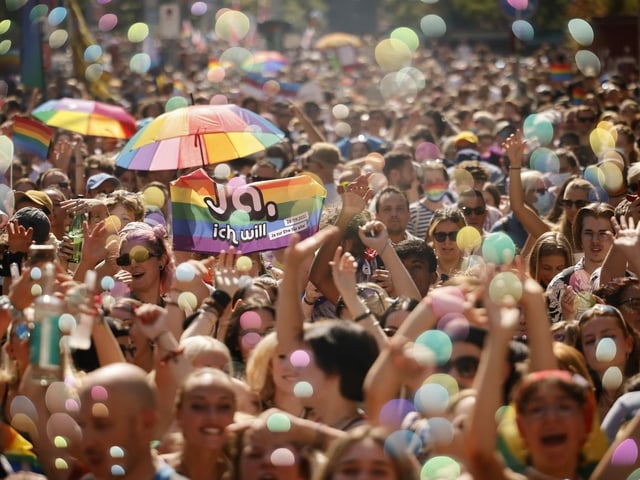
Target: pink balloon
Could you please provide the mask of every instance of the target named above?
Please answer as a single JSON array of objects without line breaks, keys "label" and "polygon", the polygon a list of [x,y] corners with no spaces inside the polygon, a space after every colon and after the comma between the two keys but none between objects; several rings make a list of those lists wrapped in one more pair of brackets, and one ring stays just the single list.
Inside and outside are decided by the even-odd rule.
[{"label": "pink balloon", "polygon": [[528,0],[507,0],[510,6],[511,5],[514,9],[519,10],[524,10],[527,8],[528,4]]},{"label": "pink balloon", "polygon": [[618,445],[613,454],[611,461],[612,465],[630,465],[634,464],[637,460],[638,456],[638,447],[633,439],[626,439]]}]

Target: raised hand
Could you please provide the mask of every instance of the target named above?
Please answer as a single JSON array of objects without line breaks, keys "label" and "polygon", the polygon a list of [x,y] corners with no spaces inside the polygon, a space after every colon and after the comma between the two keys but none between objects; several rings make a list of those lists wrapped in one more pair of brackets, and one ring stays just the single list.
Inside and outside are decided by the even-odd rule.
[{"label": "raised hand", "polygon": [[33,231],[33,227],[26,229],[15,220],[9,223],[7,228],[8,240],[8,250],[15,253],[20,252],[27,253],[32,243]]},{"label": "raised hand", "polygon": [[341,196],[342,200],[342,210],[355,214],[364,210],[368,202],[374,196],[374,192],[369,188],[368,179],[369,175],[361,175],[345,187],[341,186],[338,186],[338,192]]},{"label": "raised hand", "polygon": [[522,132],[518,129],[516,133],[511,135],[503,142],[502,147],[504,150],[506,155],[509,159],[511,167],[519,168],[522,167],[523,160],[526,143],[522,136]]},{"label": "raised hand", "polygon": [[377,220],[367,222],[367,223],[359,228],[358,234],[360,239],[366,247],[374,249],[379,253],[381,253],[389,243],[389,236],[385,225],[381,222]]},{"label": "raised hand", "polygon": [[340,294],[343,298],[349,295],[356,295],[356,279],[357,263],[351,253],[343,251],[342,247],[338,247],[336,251],[333,259],[330,263],[334,283]]},{"label": "raised hand", "polygon": [[221,252],[215,262],[213,269],[215,281],[215,287],[227,293],[232,297],[239,288],[239,280],[243,273],[239,271],[236,266],[238,258],[242,255],[241,252],[236,252],[234,247],[232,245],[227,252],[223,251]]}]

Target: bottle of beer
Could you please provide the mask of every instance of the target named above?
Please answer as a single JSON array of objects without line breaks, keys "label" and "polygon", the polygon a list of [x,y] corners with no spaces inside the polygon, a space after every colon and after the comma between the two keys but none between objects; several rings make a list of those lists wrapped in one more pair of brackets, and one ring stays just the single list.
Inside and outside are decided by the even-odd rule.
[{"label": "bottle of beer", "polygon": [[42,385],[46,385],[61,380],[62,376],[60,353],[60,344],[61,332],[59,328],[59,319],[64,310],[63,301],[54,295],[55,269],[54,264],[50,262],[44,265],[43,272],[42,294],[34,300],[33,325],[33,331],[31,337],[30,361],[31,365],[31,378]]},{"label": "bottle of beer", "polygon": [[82,228],[85,218],[84,214],[76,214],[73,219],[69,228],[68,235],[71,241],[74,248],[73,253],[69,261],[71,263],[79,264],[82,252],[83,236],[83,230]]}]

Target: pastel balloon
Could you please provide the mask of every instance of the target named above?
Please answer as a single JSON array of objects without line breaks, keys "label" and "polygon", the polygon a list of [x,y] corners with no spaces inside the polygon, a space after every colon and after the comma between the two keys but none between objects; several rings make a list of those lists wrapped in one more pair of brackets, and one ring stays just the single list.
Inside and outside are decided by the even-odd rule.
[{"label": "pastel balloon", "polygon": [[513,241],[506,233],[500,232],[490,233],[486,238],[482,246],[482,254],[487,262],[499,265],[510,263],[515,258],[515,245]]},{"label": "pastel balloon", "polygon": [[447,29],[445,21],[439,16],[434,14],[430,14],[423,17],[420,21],[420,27],[423,33],[428,37],[434,37],[434,38],[443,36],[446,33]]},{"label": "pastel balloon", "polygon": [[596,350],[596,357],[597,361],[602,362],[610,362],[615,358],[617,349],[616,345],[614,340],[610,338],[602,338],[598,343]]},{"label": "pastel balloon", "polygon": [[415,408],[412,402],[404,399],[392,399],[383,405],[379,414],[379,422],[387,428],[392,429],[400,428],[405,417],[410,413],[415,411]]},{"label": "pastel balloon", "polygon": [[620,443],[616,448],[612,457],[611,460],[612,465],[631,465],[635,464],[638,458],[638,447],[635,440],[631,438],[628,438]]},{"label": "pastel balloon", "polygon": [[11,139],[4,135],[0,135],[0,172],[4,173],[11,164],[13,160],[14,150],[14,145]]},{"label": "pastel balloon", "polygon": [[448,389],[438,383],[428,383],[422,385],[416,392],[414,396],[414,402],[416,409],[426,417],[444,414],[448,405],[450,397]]},{"label": "pastel balloon", "polygon": [[191,7],[191,14],[195,16],[200,16],[204,15],[207,11],[208,8],[206,3],[201,1],[196,1]]},{"label": "pastel balloon", "polygon": [[196,272],[194,267],[190,263],[184,262],[179,265],[176,269],[176,279],[182,282],[189,282],[193,280],[195,276]]},{"label": "pastel balloon", "polygon": [[118,22],[118,17],[114,14],[109,13],[104,15],[99,19],[98,24],[98,29],[103,32],[107,32],[112,30],[116,26]]},{"label": "pastel balloon", "polygon": [[66,19],[67,15],[67,9],[63,7],[57,7],[52,9],[48,16],[48,23],[52,26],[56,26],[62,23]]},{"label": "pastel balloon", "polygon": [[187,107],[189,103],[186,98],[179,96],[174,96],[167,101],[165,105],[165,113],[180,108]]},{"label": "pastel balloon", "polygon": [[440,317],[447,313],[456,312],[461,313],[464,309],[464,305],[465,297],[463,292],[458,287],[450,286],[446,286],[433,291],[432,300],[432,307],[434,314],[438,317]]},{"label": "pastel balloon", "polygon": [[403,429],[401,430],[397,430],[391,433],[386,439],[384,443],[384,449],[387,454],[392,457],[406,453],[408,451],[415,454],[419,453],[422,448],[422,441],[416,433],[410,430]]},{"label": "pastel balloon", "polygon": [[517,275],[511,272],[500,272],[494,276],[489,285],[489,293],[490,297],[495,304],[500,304],[509,298],[516,302],[521,298],[523,289],[522,284]]},{"label": "pastel balloon", "polygon": [[149,34],[149,28],[147,24],[142,22],[137,22],[130,26],[128,31],[127,36],[130,42],[135,43],[140,43],[146,39]]},{"label": "pastel balloon", "polygon": [[568,23],[568,29],[571,36],[579,45],[584,46],[588,46],[592,44],[594,40],[594,34],[593,30],[591,26],[588,22],[583,19],[577,18],[573,18]]},{"label": "pastel balloon", "polygon": [[575,54],[575,58],[576,64],[578,68],[583,75],[598,75],[601,70],[601,62],[596,54],[588,50],[580,50]]},{"label": "pastel balloon", "polygon": [[461,470],[460,465],[452,458],[445,456],[436,456],[429,459],[423,466],[420,473],[420,480],[453,480],[459,478]]},{"label": "pastel balloon", "polygon": [[522,41],[526,42],[531,41],[534,37],[534,28],[530,23],[525,20],[517,20],[512,23],[512,31],[517,38]]},{"label": "pastel balloon", "polygon": [[11,20],[7,19],[0,21],[0,35],[5,34],[9,29],[11,25]]},{"label": "pastel balloon", "polygon": [[623,377],[622,373],[618,367],[612,366],[607,369],[603,375],[602,380],[602,384],[604,388],[612,390],[619,388],[623,381]]}]

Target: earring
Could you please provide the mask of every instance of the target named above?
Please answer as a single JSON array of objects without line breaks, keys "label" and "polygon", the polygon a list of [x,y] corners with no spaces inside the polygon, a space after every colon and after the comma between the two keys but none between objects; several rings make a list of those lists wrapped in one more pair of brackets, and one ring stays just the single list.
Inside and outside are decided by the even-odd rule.
[{"label": "earring", "polygon": [[164,266],[163,265],[159,265],[159,269],[161,272],[164,268]]}]

